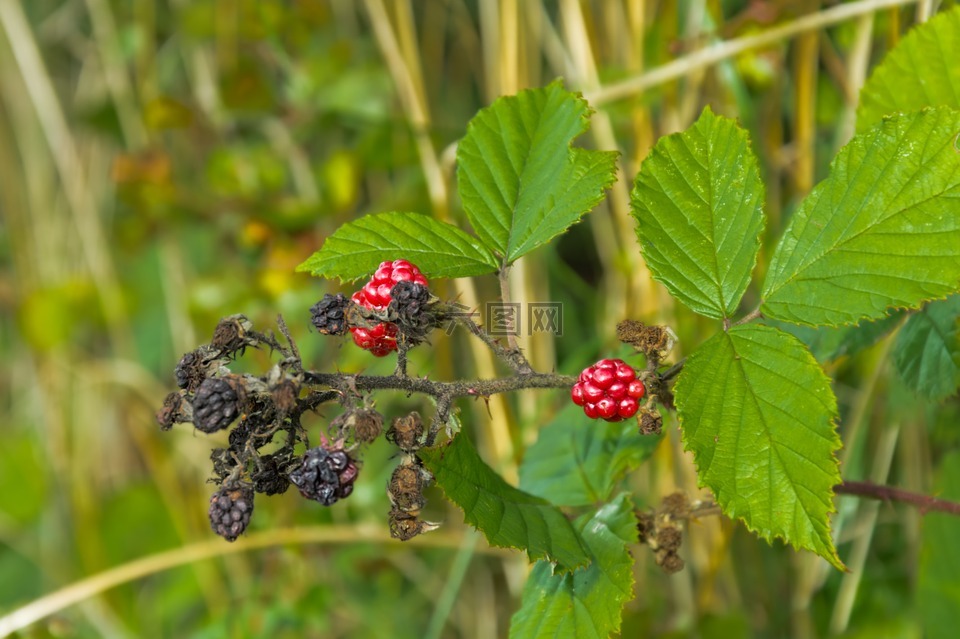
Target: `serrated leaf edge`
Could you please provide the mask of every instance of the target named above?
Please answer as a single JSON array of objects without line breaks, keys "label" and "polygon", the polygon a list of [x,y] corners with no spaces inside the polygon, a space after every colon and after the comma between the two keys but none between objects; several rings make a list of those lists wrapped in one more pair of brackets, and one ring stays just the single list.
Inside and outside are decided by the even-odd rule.
[{"label": "serrated leaf edge", "polygon": [[[803,550],[813,552],[827,561],[839,570],[848,571],[837,553],[835,545],[831,540],[832,557],[827,557],[811,548],[806,548],[773,531],[766,532],[754,526],[739,513],[729,511],[729,500],[718,495],[701,478],[698,454],[688,442],[686,437],[682,437],[683,449],[694,456],[694,464],[697,469],[697,487],[710,489],[723,514],[744,524],[749,531],[768,542],[778,539],[797,551]],[[842,441],[837,432],[837,424],[838,414],[835,406],[831,416],[830,423],[834,448],[829,457],[840,467],[836,452],[842,448]],[[767,326],[790,337],[803,347],[812,364],[818,369],[829,387],[830,380],[807,347],[794,336],[775,327]],[[828,518],[828,534],[832,529],[829,519],[830,515],[837,512],[835,500],[836,494],[832,486],[829,492],[829,505],[826,513]],[[678,377],[674,390],[676,396],[681,398],[680,388],[687,383],[684,369]],[[682,407],[678,405],[678,418],[681,429],[683,420]],[[695,356],[696,351],[689,356]]]}]

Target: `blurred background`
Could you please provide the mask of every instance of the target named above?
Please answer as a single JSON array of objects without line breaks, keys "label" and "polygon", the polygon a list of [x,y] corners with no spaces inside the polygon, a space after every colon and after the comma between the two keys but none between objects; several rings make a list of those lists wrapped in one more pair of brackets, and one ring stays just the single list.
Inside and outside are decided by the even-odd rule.
[{"label": "blurred background", "polygon": [[[260,500],[247,538],[231,545],[212,535],[206,517],[211,448],[223,440],[181,425],[163,434],[153,421],[181,355],[209,339],[219,317],[242,312],[264,331],[283,313],[308,365],[323,371],[389,373],[394,363],[309,331],[309,307],[324,294],[355,289],[293,272],[339,225],[369,212],[418,211],[464,225],[455,191],[455,144],[475,112],[499,96],[562,78],[598,109],[582,145],[622,151],[622,175],[604,203],[558,242],[523,259],[511,275],[516,301],[563,301],[564,334],[535,333],[521,340],[536,368],[574,374],[600,357],[628,354],[615,340],[614,325],[626,317],[670,325],[680,336],[674,362],[717,329],[678,306],[650,279],[637,249],[628,202],[631,181],[657,137],[686,128],[707,104],[748,128],[767,184],[767,228],[758,274],[795,204],[826,174],[829,161],[852,134],[858,92],[869,71],[912,25],[952,2],[847,3],[860,9],[844,21],[828,17],[838,2],[735,0],[644,1],[450,0],[0,0],[0,506],[0,618],[59,588],[75,584],[23,637],[505,637],[528,567],[524,554],[490,550],[434,490],[428,516],[445,526],[404,545],[388,538],[385,485],[397,457],[382,440],[367,451],[355,494],[331,509],[303,501],[295,491]],[[760,541],[740,527],[715,517],[693,523],[681,550],[688,568],[668,577],[637,547],[636,598],[625,610],[623,636],[725,637],[915,636],[956,627],[957,594],[944,586],[960,569],[951,523],[904,508],[840,498],[834,525],[850,574],[838,574],[811,556]],[[826,364],[842,407],[843,476],[950,495],[960,478],[941,477],[942,458],[957,447],[958,400],[933,406],[902,390],[888,367],[889,337],[871,348]],[[486,460],[512,482],[525,448],[566,402],[565,393],[539,392],[459,407]],[[656,457],[628,479],[638,506],[653,506],[674,489],[698,496],[694,471],[671,418]],[[412,355],[411,373],[446,379],[508,374],[474,343],[455,333]],[[436,284],[437,293],[475,307],[499,295],[494,276]],[[417,399],[383,393],[376,405],[389,418],[413,409],[431,411]],[[702,50],[721,40],[762,44],[700,63]],[[266,372],[271,354],[248,351],[241,370]],[[327,406],[306,426],[315,432],[339,413]],[[106,581],[82,581],[114,568]],[[759,301],[751,288],[744,309]],[[922,543],[934,533],[942,545]]]}]

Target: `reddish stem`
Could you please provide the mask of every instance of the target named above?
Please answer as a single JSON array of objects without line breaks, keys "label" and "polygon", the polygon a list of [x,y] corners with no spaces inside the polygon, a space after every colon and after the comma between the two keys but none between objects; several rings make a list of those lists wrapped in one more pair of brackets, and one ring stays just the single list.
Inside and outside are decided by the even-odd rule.
[{"label": "reddish stem", "polygon": [[922,515],[930,511],[944,512],[954,515],[960,516],[960,503],[942,499],[893,487],[875,484],[870,482],[847,480],[833,487],[836,494],[845,494],[891,502],[898,502],[907,503],[917,507]]}]

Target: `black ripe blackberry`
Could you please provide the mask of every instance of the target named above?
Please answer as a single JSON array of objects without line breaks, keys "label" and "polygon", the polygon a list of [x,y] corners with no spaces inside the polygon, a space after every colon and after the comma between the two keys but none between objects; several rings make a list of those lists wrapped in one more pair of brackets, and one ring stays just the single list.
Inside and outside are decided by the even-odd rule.
[{"label": "black ripe blackberry", "polygon": [[203,381],[193,399],[192,403],[194,412],[193,419],[196,428],[206,433],[212,433],[227,428],[240,414],[240,398],[235,381],[225,378],[208,378]]},{"label": "black ripe blackberry", "polygon": [[345,451],[336,448],[332,449],[322,446],[306,450],[300,467],[290,472],[289,479],[299,490],[304,497],[319,502],[324,505],[329,506],[352,493],[354,482],[358,474],[358,467]]},{"label": "black ripe blackberry", "polygon": [[350,302],[343,294],[332,295],[328,293],[310,309],[312,325],[322,334],[339,336],[346,333],[347,329],[344,312]]},{"label": "black ripe blackberry", "polygon": [[212,530],[230,542],[235,541],[246,529],[250,521],[254,505],[254,493],[251,487],[244,484],[226,483],[210,498],[209,517]]}]

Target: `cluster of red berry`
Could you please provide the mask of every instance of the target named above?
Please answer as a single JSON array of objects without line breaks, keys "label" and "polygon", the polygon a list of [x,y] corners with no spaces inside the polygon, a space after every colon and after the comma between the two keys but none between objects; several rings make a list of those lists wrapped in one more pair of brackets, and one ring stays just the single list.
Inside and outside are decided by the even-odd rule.
[{"label": "cluster of red berry", "polygon": [[[352,295],[351,299],[356,304],[372,310],[386,310],[392,300],[391,291],[396,284],[402,281],[407,281],[427,286],[428,282],[417,267],[407,260],[383,261],[369,281],[358,291]],[[372,328],[353,327],[349,329],[356,345],[378,357],[382,357],[397,349],[397,326],[390,323],[381,323]]]},{"label": "cluster of red berry", "polygon": [[[582,372],[571,392],[572,401],[583,408],[585,414],[592,419],[601,418],[610,422],[617,422],[635,415],[639,409],[639,402],[645,394],[646,388],[632,367],[618,359],[602,359]],[[369,281],[350,297],[354,303],[372,310],[387,310],[392,300],[391,291],[396,284],[405,281],[427,286],[428,282],[418,268],[408,260],[383,261]],[[398,328],[394,323],[382,322],[372,328],[350,327],[354,343],[378,357],[382,357],[397,349]]]},{"label": "cluster of red berry", "polygon": [[592,419],[601,418],[610,422],[616,422],[634,416],[639,408],[639,400],[644,396],[646,389],[642,381],[638,379],[635,370],[620,359],[602,359],[582,372],[571,390],[572,401],[583,408],[585,414]]}]

